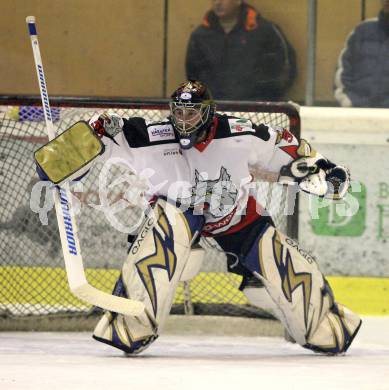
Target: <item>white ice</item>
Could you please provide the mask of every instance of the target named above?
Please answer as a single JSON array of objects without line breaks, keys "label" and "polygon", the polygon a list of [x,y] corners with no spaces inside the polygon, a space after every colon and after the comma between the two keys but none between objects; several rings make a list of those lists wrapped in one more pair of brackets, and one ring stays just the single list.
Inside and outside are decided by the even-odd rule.
[{"label": "white ice", "polygon": [[123,389],[139,390],[210,389],[259,390],[288,389],[355,389],[378,390],[389,389],[389,317],[366,318],[358,336],[346,355],[333,357],[317,355],[296,345],[288,343],[281,338],[249,337],[181,336],[163,335],[143,354],[133,358],[124,357],[120,351],[92,340],[89,333],[38,333],[6,332],[0,333],[0,390],[27,389],[51,390],[56,389],[85,389],[102,390]]}]

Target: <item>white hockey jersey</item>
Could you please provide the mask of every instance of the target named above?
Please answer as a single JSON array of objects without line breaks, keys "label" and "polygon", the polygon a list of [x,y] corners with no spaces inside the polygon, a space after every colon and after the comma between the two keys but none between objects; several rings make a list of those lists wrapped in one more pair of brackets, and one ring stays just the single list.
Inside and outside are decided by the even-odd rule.
[{"label": "white hockey jersey", "polygon": [[283,129],[274,129],[264,124],[256,125],[249,120],[217,114],[207,139],[188,150],[181,149],[172,125],[168,119],[157,123],[148,123],[142,118],[124,119],[123,131],[115,135],[113,139],[106,137],[101,138],[107,148],[102,157],[105,161],[114,158],[123,160],[136,174],[148,178],[150,188],[149,192],[153,195],[166,197],[177,202],[184,211],[190,207],[197,214],[203,214],[205,218],[204,235],[226,234],[238,230],[260,217],[262,209],[250,195],[250,190],[254,172],[269,173],[277,177],[281,167],[289,163],[293,158],[297,158],[298,141],[291,133]]}]

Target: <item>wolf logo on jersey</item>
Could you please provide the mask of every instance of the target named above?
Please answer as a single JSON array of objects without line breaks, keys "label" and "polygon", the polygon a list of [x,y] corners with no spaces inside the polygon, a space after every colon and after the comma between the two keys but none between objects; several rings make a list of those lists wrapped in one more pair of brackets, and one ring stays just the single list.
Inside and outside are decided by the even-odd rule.
[{"label": "wolf logo on jersey", "polygon": [[234,207],[238,193],[238,190],[235,185],[231,180],[231,175],[228,173],[226,168],[222,166],[220,170],[219,178],[215,179],[207,180],[207,173],[200,173],[195,169],[195,183],[191,190],[191,198],[181,198],[181,203],[197,210],[200,210],[205,213],[209,213],[213,217],[221,217],[231,212]]}]

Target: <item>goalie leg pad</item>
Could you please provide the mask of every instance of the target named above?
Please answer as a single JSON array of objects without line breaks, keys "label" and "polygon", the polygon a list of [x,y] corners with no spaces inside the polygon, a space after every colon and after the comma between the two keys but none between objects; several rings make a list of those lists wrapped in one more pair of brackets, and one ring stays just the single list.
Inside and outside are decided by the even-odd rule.
[{"label": "goalie leg pad", "polygon": [[143,302],[146,308],[144,313],[138,317],[119,315],[115,313],[105,313],[95,329],[94,338],[123,350],[128,353],[137,353],[142,351],[156,339],[164,324],[170,311],[175,291],[188,261],[192,242],[195,241],[204,223],[203,216],[194,216],[189,212],[182,213],[179,209],[162,199],[158,199],[154,206],[153,211],[147,217],[138,235],[132,244],[126,261],[123,266],[121,276],[114,291],[115,295],[123,294],[127,297]]},{"label": "goalie leg pad", "polygon": [[281,321],[290,335],[301,345],[314,351],[334,354],[346,351],[359,329],[361,322],[359,317],[344,307],[335,303],[332,291],[321,272],[314,258],[300,248],[297,243],[281,233],[270,225],[266,225],[259,234],[253,246],[243,261],[243,265],[262,281],[268,293],[279,310],[275,314]]},{"label": "goalie leg pad", "polygon": [[[157,325],[153,318],[146,312],[138,317],[126,316],[116,313],[106,311],[95,328],[93,338],[99,341],[120,349],[129,354],[136,354],[141,352],[149,346],[158,336],[157,330]],[[128,298],[128,296],[121,275],[116,283],[113,293],[115,295]]]},{"label": "goalie leg pad", "polygon": [[265,287],[246,287],[242,291],[251,304],[255,306],[269,314],[279,320],[282,316],[279,312],[280,310],[268,293]]},{"label": "goalie leg pad", "polygon": [[317,328],[309,337],[304,347],[312,350],[316,352],[328,354],[332,355],[344,352],[346,352],[356,335],[362,323],[361,319],[356,314],[352,312],[344,306],[338,303],[334,303],[334,304],[322,319]]}]

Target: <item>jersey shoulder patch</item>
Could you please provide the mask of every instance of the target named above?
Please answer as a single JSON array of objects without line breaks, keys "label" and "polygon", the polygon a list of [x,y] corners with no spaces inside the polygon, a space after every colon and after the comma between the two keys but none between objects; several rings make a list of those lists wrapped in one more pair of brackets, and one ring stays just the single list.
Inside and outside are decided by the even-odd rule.
[{"label": "jersey shoulder patch", "polygon": [[228,121],[229,127],[231,134],[238,134],[242,133],[247,132],[255,133],[255,129],[251,121],[247,119],[241,118],[229,118]]},{"label": "jersey shoulder patch", "polygon": [[270,139],[270,134],[268,130],[268,126],[264,124],[255,125],[251,120],[244,118],[239,118],[232,116],[222,115],[218,115],[218,125],[217,132],[215,138],[222,138],[233,137],[237,136],[250,135],[255,136],[262,139],[266,141]]},{"label": "jersey shoulder patch", "polygon": [[136,148],[168,143],[173,143],[177,142],[176,136],[174,132],[172,124],[168,120],[164,121],[147,123],[144,118],[134,117],[133,118],[125,119],[123,130],[125,137],[130,147]]},{"label": "jersey shoulder patch", "polygon": [[286,153],[294,159],[296,159],[299,157],[299,153],[306,154],[310,154],[310,146],[303,143],[300,150],[299,142],[294,136],[291,132],[284,128],[280,127],[274,127],[273,129],[276,133],[275,143],[276,147]]},{"label": "jersey shoulder patch", "polygon": [[276,145],[281,144],[289,144],[293,142],[294,138],[293,134],[291,133],[286,129],[282,127],[276,126],[272,129],[276,131]]}]

